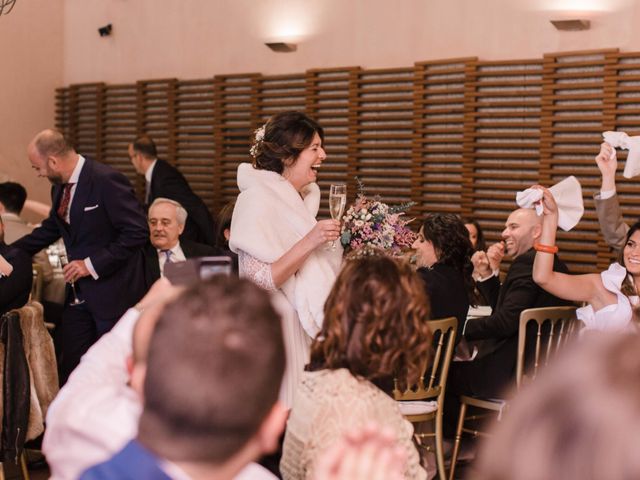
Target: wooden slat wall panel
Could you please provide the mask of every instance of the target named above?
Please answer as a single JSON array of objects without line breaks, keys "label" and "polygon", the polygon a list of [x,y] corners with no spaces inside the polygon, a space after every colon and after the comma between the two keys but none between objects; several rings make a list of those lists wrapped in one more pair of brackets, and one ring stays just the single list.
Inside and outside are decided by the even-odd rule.
[{"label": "wooden slat wall panel", "polygon": [[91,84],[82,84],[71,86],[69,94],[69,102],[70,110],[74,112],[73,117],[69,123],[70,141],[75,146],[78,151],[87,156],[100,161],[102,156],[102,152],[100,146],[102,143],[101,137],[103,133],[102,116],[104,89],[104,84],[100,83],[95,83]]},{"label": "wooden slat wall panel", "polygon": [[236,180],[237,167],[240,163],[251,161],[249,149],[253,140],[253,134],[256,122],[255,117],[259,79],[259,74],[248,74],[244,75],[215,76],[215,99],[216,123],[214,127],[214,139],[216,146],[217,162],[219,166],[215,173],[214,196],[216,210],[220,209],[224,204],[236,198],[238,191]]},{"label": "wooden slat wall panel", "polygon": [[[632,136],[640,136],[640,52],[632,53],[616,54],[616,62],[608,65],[608,76],[611,80],[611,87],[606,91],[610,94],[605,102],[606,116],[611,119],[611,124],[606,127],[614,130],[623,131]],[[625,219],[630,226],[640,219],[640,192],[638,188],[638,178],[626,179],[620,174],[617,179],[617,190],[620,202]],[[619,171],[621,172],[627,157],[627,150],[617,150],[617,156],[619,163]]]},{"label": "wooden slat wall panel", "polygon": [[411,201],[412,150],[414,134],[413,111],[415,68],[399,68],[397,69],[365,70],[358,71],[355,77],[350,96],[351,107],[350,126],[353,132],[349,140],[349,156],[355,161],[349,171],[349,177],[357,176],[365,183],[368,193],[381,195],[382,200],[394,204]]},{"label": "wooden slat wall panel", "polygon": [[576,176],[582,185],[584,192],[585,214],[579,225],[569,233],[560,231],[558,237],[563,259],[573,272],[593,271],[594,264],[604,267],[607,263],[608,251],[602,241],[591,192],[598,191],[600,184],[599,171],[595,165],[594,158],[602,138],[601,133],[608,128],[605,115],[606,66],[615,61],[615,51],[606,50],[601,51],[546,55],[544,59],[545,81],[543,100],[543,117],[541,141],[542,159],[540,178],[541,182],[550,185],[570,175]]},{"label": "wooden slat wall panel", "polygon": [[173,134],[174,144],[175,165],[188,180],[195,193],[201,197],[210,210],[214,211],[215,198],[214,189],[216,166],[216,151],[214,139],[215,111],[215,87],[213,78],[197,80],[183,81],[176,82],[174,94],[175,101],[174,110],[175,129]]},{"label": "wooden slat wall panel", "polygon": [[255,119],[255,128],[262,126],[269,117],[279,112],[292,110],[301,111],[305,111],[306,99],[306,83],[304,74],[296,74],[294,75],[260,76],[258,82],[257,87]]},{"label": "wooden slat wall panel", "polygon": [[356,73],[356,68],[312,70],[307,72],[306,81],[307,98],[306,111],[313,118],[317,120],[324,129],[325,139],[324,145],[327,156],[322,166],[318,181],[322,194],[320,212],[320,217],[329,218],[328,199],[328,191],[332,183],[347,183],[349,201],[354,200],[356,191],[355,183],[348,175],[349,163],[351,159],[348,153],[350,133],[349,124],[350,105],[349,100],[349,89],[351,77]]},{"label": "wooden slat wall panel", "polygon": [[469,70],[475,59],[471,58],[421,63],[416,64],[416,83],[414,101],[414,117],[415,133],[413,151],[412,198],[416,205],[411,212],[421,216],[430,212],[445,212],[460,213],[462,209],[465,119],[468,108],[468,98]]},{"label": "wooden slat wall panel", "polygon": [[[591,195],[599,190],[600,176],[594,161],[603,131],[616,129],[640,136],[640,52],[622,53],[609,50],[547,54],[541,59],[484,62],[469,58],[422,62],[408,68],[362,70],[358,67],[309,70],[302,74],[268,76],[252,73],[183,81],[168,79],[141,81],[129,85],[79,84],[56,90],[56,123],[80,152],[115,166],[142,186],[141,176],[134,176],[125,146],[137,135],[148,133],[158,144],[160,156],[177,165],[213,212],[237,195],[236,170],[240,162],[250,161],[249,151],[254,131],[273,113],[287,109],[304,110],[325,127],[327,157],[319,179],[323,195],[320,216],[327,216],[328,187],[332,182],[348,182],[350,201],[356,194],[355,175],[363,179],[369,194],[380,194],[389,204],[412,200],[417,203],[412,212],[419,216],[431,211],[449,211],[477,217],[484,226],[489,240],[497,240],[507,215],[515,206],[515,192],[538,181],[548,186],[573,173],[583,185],[586,215],[576,230],[558,235],[563,258],[575,272],[602,270],[611,261],[611,254],[601,238]],[[640,218],[640,197],[636,179],[626,180],[619,176],[618,189],[627,222]],[[621,163],[626,159],[626,151],[618,152]]]},{"label": "wooden slat wall panel", "polygon": [[137,82],[137,104],[138,110],[137,125],[138,135],[148,135],[153,139],[156,145],[159,157],[171,163],[175,163],[175,111],[174,111],[176,79],[163,79],[161,80],[149,80]]},{"label": "wooden slat wall panel", "polygon": [[508,215],[517,207],[515,200],[515,193],[537,183],[540,154],[539,147],[543,74],[542,61],[477,62],[470,75],[472,80],[471,121],[467,137],[473,149],[468,155],[472,167],[466,170],[464,180],[472,201],[466,213],[479,221],[484,229],[487,240],[492,243],[501,239],[501,233]]},{"label": "wooden slat wall panel", "polygon": [[70,107],[70,87],[57,88],[55,92],[55,123],[56,127],[63,132],[66,136],[70,136],[70,123],[71,119],[74,114]]},{"label": "wooden slat wall panel", "polygon": [[134,185],[140,181],[128,156],[128,145],[135,139],[137,131],[137,90],[135,85],[107,85],[104,89],[104,104],[102,110],[103,133],[102,142],[100,146],[102,161],[126,174]]}]

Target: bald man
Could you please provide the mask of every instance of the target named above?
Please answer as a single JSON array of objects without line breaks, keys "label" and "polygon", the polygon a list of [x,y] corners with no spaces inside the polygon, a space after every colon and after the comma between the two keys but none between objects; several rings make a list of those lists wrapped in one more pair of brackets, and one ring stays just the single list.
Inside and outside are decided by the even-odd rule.
[{"label": "bald man", "polygon": [[[475,252],[473,259],[478,288],[492,308],[492,314],[487,317],[468,320],[465,327],[464,336],[467,341],[482,341],[477,347],[477,354],[472,362],[452,362],[447,389],[447,402],[445,413],[449,434],[453,433],[458,413],[457,402],[459,395],[475,395],[488,398],[496,398],[515,378],[519,322],[520,314],[524,309],[565,305],[569,303],[546,292],[533,281],[532,272],[535,253],[533,246],[541,235],[541,220],[532,209],[517,209],[509,215],[502,233],[503,243],[490,247],[488,252]],[[502,285],[490,265],[491,249],[504,250],[513,260]],[[554,271],[569,272],[556,255],[554,259]]]},{"label": "bald man", "polygon": [[145,294],[143,248],[147,241],[149,233],[144,213],[127,178],[112,168],[79,155],[59,131],[49,129],[38,133],[28,146],[27,155],[32,167],[40,177],[46,177],[52,184],[52,207],[48,217],[30,234],[12,244],[32,255],[59,239],[63,238],[69,262],[64,268],[65,282],[74,282],[76,295],[83,303],[73,304],[74,296],[68,287],[59,334],[62,351],[59,365],[61,385],[63,384],[82,356],[101,335],[110,330],[127,309],[135,304]]}]

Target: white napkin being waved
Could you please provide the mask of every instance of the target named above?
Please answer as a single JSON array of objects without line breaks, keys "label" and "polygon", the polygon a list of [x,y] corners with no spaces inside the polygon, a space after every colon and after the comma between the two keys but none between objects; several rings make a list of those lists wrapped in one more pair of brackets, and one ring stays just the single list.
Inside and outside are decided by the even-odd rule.
[{"label": "white napkin being waved", "polygon": [[[624,178],[631,178],[640,174],[640,136],[636,136],[630,137],[624,132],[607,131],[603,133],[604,141],[615,148],[620,148],[629,150],[623,174]],[[615,149],[611,159],[615,158]]]},{"label": "white napkin being waved", "polygon": [[[570,176],[551,187],[549,189],[553,195],[558,207],[558,225],[565,231],[569,231],[579,222],[584,212],[584,207],[581,186],[578,180],[574,176]],[[540,202],[543,195],[542,190],[533,188],[529,188],[516,194],[516,203],[522,208],[535,208],[538,215],[542,215],[543,208]]]}]

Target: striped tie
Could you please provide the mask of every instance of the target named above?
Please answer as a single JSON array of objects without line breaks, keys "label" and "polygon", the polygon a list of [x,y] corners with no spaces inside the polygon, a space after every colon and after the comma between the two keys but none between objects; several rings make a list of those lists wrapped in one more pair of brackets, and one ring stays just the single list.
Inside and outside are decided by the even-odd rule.
[{"label": "striped tie", "polygon": [[66,222],[67,214],[70,202],[71,196],[71,190],[74,184],[75,183],[66,183],[64,187],[62,198],[57,210],[57,214],[62,220]]}]

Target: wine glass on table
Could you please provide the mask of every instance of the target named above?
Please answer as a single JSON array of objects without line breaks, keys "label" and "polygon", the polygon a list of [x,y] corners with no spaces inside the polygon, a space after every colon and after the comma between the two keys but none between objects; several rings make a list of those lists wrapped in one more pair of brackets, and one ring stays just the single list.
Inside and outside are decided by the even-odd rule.
[{"label": "wine glass on table", "polygon": [[[345,209],[346,203],[347,191],[346,184],[332,184],[330,187],[329,204],[329,208],[332,219],[337,220],[341,220]],[[335,250],[335,240],[331,242],[331,250]]]},{"label": "wine glass on table", "polygon": [[[74,281],[69,282],[69,283],[72,289],[73,294],[74,298],[70,305],[74,305],[72,306],[83,304],[85,300],[80,300],[77,295],[77,294]],[[66,253],[61,253],[59,256],[60,261],[60,265],[64,268],[69,262],[68,257]]]}]

